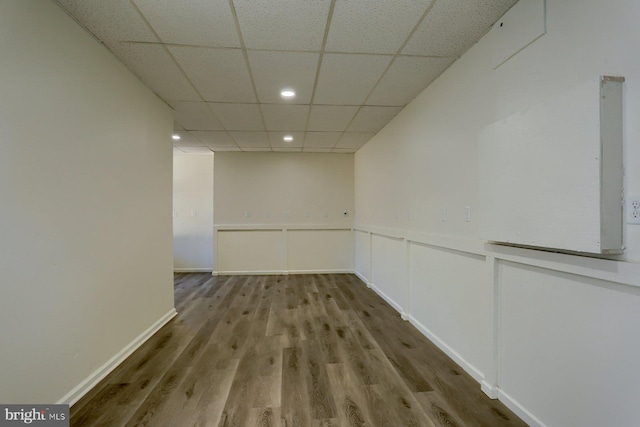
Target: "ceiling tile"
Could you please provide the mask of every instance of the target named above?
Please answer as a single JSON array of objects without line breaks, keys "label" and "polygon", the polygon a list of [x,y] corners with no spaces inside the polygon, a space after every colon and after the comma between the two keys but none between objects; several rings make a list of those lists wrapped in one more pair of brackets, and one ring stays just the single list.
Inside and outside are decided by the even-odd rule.
[{"label": "ceiling tile", "polygon": [[384,71],[391,60],[393,56],[367,55],[325,54],[323,59],[314,100],[314,104],[345,105],[357,105],[362,104]]},{"label": "ceiling tile", "polygon": [[203,146],[204,144],[196,138],[188,131],[176,131],[173,133],[180,136],[180,140],[173,140],[173,145],[178,147],[195,146]]},{"label": "ceiling tile", "polygon": [[95,35],[99,39],[103,41],[113,40],[126,41],[159,42],[158,40],[129,0],[55,0],[66,10]]},{"label": "ceiling tile", "polygon": [[[135,2],[153,28],[165,43],[221,47],[240,47],[235,22],[228,0],[193,0],[178,2],[174,0],[135,0]],[[109,2],[103,0],[104,4]]]},{"label": "ceiling tile", "polygon": [[367,132],[344,132],[338,143],[335,147],[337,149],[352,149],[356,150],[360,148],[370,139],[375,135],[375,133]]},{"label": "ceiling tile", "polygon": [[271,146],[266,132],[229,132],[230,134],[237,144],[239,146],[243,149],[249,147],[261,147],[270,148]]},{"label": "ceiling tile", "polygon": [[180,147],[180,148],[184,153],[191,154],[212,154],[212,150],[206,147]]},{"label": "ceiling tile", "polygon": [[351,121],[359,107],[355,106],[322,106],[314,105],[312,107],[307,130],[312,131],[344,131]]},{"label": "ceiling tile", "polygon": [[407,57],[401,56],[396,59],[378,85],[367,101],[368,104],[379,105],[387,105],[404,106],[412,100],[419,94],[437,77],[450,65],[454,62],[455,58],[441,58]]},{"label": "ceiling tile", "polygon": [[233,104],[209,103],[210,107],[226,129],[229,130],[256,131],[260,131],[264,130],[259,107],[257,104]]},{"label": "ceiling tile", "polygon": [[518,0],[479,0],[475,1],[461,0],[449,0],[445,1],[438,1],[427,15],[401,53],[407,54],[441,56],[460,56],[465,52],[485,34],[490,30],[492,24],[504,14]]},{"label": "ceiling tile", "polygon": [[207,103],[203,102],[172,102],[171,104],[174,109],[174,119],[184,128],[190,130],[224,130],[222,126],[209,107]]},{"label": "ceiling tile", "polygon": [[342,134],[342,132],[306,132],[304,143],[305,150],[308,148],[333,148]]},{"label": "ceiling tile", "polygon": [[336,2],[325,49],[327,51],[381,53],[395,54],[402,45],[429,5],[430,1],[420,0],[411,0],[397,1],[392,4],[387,0],[345,0]]},{"label": "ceiling tile", "polygon": [[179,148],[179,147],[174,146],[173,148],[173,152],[174,156],[176,154],[182,154],[186,153]]},{"label": "ceiling tile", "polygon": [[196,101],[201,99],[174,62],[169,54],[165,51],[164,47],[158,44],[113,42],[108,45],[117,57],[152,90],[165,100],[188,101]]},{"label": "ceiling tile", "polygon": [[[295,103],[300,104],[309,103],[313,89],[319,57],[318,53],[294,52],[249,51],[248,55],[260,103]],[[284,100],[280,95],[280,91],[284,88],[293,88],[296,92],[296,97],[290,100]]]},{"label": "ceiling tile", "polygon": [[250,77],[242,51],[238,49],[222,49],[170,46],[169,49],[195,86],[206,101],[217,102],[245,102],[252,103],[256,102]]},{"label": "ceiling tile", "polygon": [[350,132],[371,132],[376,133],[386,125],[403,107],[391,107],[369,106],[363,106],[347,130]]},{"label": "ceiling tile", "polygon": [[263,104],[261,107],[267,129],[271,131],[304,131],[306,125],[309,106],[304,105],[289,105]]},{"label": "ceiling tile", "polygon": [[[287,148],[302,147],[304,139],[304,132],[268,132],[268,136],[271,143],[271,145],[274,149],[278,147],[283,148]],[[289,142],[284,141],[283,138],[286,134],[294,137],[293,141]]]},{"label": "ceiling tile", "polygon": [[341,153],[346,154],[353,153],[357,150],[356,149],[350,148],[335,148],[331,151],[334,153]]},{"label": "ceiling tile", "polygon": [[184,130],[184,127],[179,123],[175,120],[174,121],[174,125],[173,127],[174,131],[183,130]]},{"label": "ceiling tile", "polygon": [[191,134],[203,144],[211,148],[214,148],[222,146],[237,146],[234,140],[230,136],[227,132],[221,131],[192,131]]},{"label": "ceiling tile", "polygon": [[329,9],[331,2],[324,0],[305,1],[295,0],[262,1],[248,0],[234,0],[235,8],[245,45],[248,49],[289,50],[319,51],[322,45]]}]

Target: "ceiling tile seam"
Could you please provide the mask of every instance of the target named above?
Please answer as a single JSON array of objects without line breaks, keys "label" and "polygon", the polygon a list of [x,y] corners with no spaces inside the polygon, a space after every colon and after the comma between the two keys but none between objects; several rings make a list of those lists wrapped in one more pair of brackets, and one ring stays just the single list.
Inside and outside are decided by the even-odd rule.
[{"label": "ceiling tile seam", "polygon": [[[345,129],[345,131],[349,129],[353,122],[369,99],[391,67],[395,62],[396,59],[402,51],[422,23],[433,8],[437,0],[432,0],[430,4],[429,4],[420,18],[414,26],[402,44],[398,49],[393,57],[374,85],[369,93],[366,97],[354,116],[352,118]],[[343,134],[341,136],[333,147],[334,149],[341,141]]]},{"label": "ceiling tile seam", "polygon": [[363,105],[365,105],[382,80],[386,75],[404,48],[406,46],[426,17],[431,11],[438,0],[432,0],[421,17],[418,21],[414,26],[402,44],[398,49],[386,68],[381,75],[374,85],[369,93],[363,102]]},{"label": "ceiling tile seam", "polygon": [[327,16],[327,21],[325,27],[321,49],[319,53],[318,64],[316,70],[311,96],[309,102],[309,107],[305,124],[304,128],[305,134],[303,141],[302,149],[304,149],[304,146],[306,138],[306,133],[310,119],[311,112],[317,88],[319,77],[319,75],[322,65],[324,53],[332,20],[336,2],[336,0],[331,0],[331,2]]},{"label": "ceiling tile seam", "polygon": [[[257,102],[261,120],[263,127],[265,131],[267,130],[266,121],[262,109],[260,105],[260,100],[253,75],[248,56],[237,13],[233,0],[228,0],[229,5],[231,10],[239,40],[248,74],[250,79],[254,96]],[[267,139],[273,151],[273,145],[267,134]]]},{"label": "ceiling tile seam", "polygon": [[[162,44],[163,49],[171,59],[179,70],[183,76],[201,100],[206,103],[206,101],[200,92],[191,80],[185,71],[170,51],[162,39],[144,15],[135,2],[135,0],[129,0],[130,3],[145,23],[149,29],[154,35]],[[211,108],[207,104],[207,108],[213,116],[218,122],[222,127],[224,131],[227,131],[226,127]]]},{"label": "ceiling tile seam", "polygon": [[[239,51],[244,50],[240,47],[226,46],[197,45],[193,44],[170,43],[161,41],[149,42],[151,41],[123,40],[118,40],[120,43],[146,45],[174,47],[182,47],[200,49],[234,51]],[[362,51],[345,51],[325,50],[324,53],[339,55],[362,56],[393,56],[412,57],[440,59],[453,58],[460,58],[456,55],[428,55],[401,53],[396,54]],[[281,49],[244,48],[248,52],[288,53],[300,53],[319,54],[321,50],[305,50]],[[100,43],[105,44],[85,27],[82,27]],[[69,15],[78,22],[73,16]]]},{"label": "ceiling tile seam", "polygon": [[120,43],[132,44],[155,45],[165,46],[170,47],[183,47],[200,49],[219,50],[243,50],[239,47],[229,46],[221,46],[199,45],[191,44],[175,43],[171,43],[162,41],[154,42],[143,41],[129,40],[121,40]]}]

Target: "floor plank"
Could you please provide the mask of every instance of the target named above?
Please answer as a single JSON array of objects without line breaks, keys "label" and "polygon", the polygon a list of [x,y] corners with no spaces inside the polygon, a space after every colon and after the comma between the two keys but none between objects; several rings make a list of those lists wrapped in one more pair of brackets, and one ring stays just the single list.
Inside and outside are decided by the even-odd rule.
[{"label": "floor plank", "polygon": [[527,425],[501,403],[485,396],[476,382],[355,276],[346,274],[329,274],[274,276],[212,276],[205,273],[175,274],[174,289],[178,316],[160,330],[84,397],[71,408],[71,426],[263,426],[290,427],[326,426],[418,426],[422,427],[467,426],[523,426]]}]

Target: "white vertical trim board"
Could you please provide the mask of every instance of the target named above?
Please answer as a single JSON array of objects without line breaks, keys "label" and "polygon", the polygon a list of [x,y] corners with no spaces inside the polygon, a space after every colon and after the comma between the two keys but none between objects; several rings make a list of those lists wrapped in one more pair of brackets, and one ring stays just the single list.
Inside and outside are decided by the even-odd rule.
[{"label": "white vertical trim board", "polygon": [[168,312],[133,340],[104,364],[93,372],[84,380],[59,400],[56,404],[67,404],[72,406],[94,387],[141,346],[151,337],[178,314],[175,308]]}]

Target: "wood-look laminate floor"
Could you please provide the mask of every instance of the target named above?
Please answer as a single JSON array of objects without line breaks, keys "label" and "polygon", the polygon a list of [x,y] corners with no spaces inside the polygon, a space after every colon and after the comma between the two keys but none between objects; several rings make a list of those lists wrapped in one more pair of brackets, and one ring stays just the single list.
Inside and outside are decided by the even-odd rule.
[{"label": "wood-look laminate floor", "polygon": [[176,274],[175,293],[178,316],[157,333],[71,409],[71,426],[263,426],[300,427],[340,426],[527,426],[502,404],[485,396],[477,383],[353,275],[315,275],[214,277],[205,274]]}]

